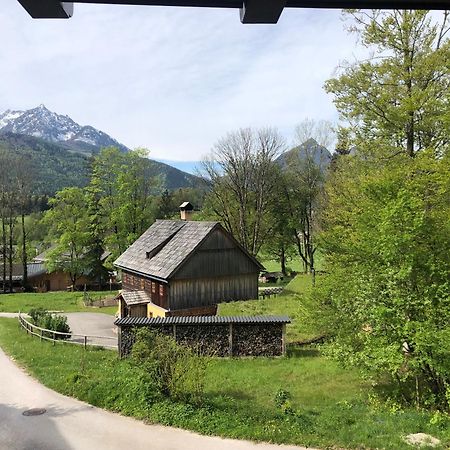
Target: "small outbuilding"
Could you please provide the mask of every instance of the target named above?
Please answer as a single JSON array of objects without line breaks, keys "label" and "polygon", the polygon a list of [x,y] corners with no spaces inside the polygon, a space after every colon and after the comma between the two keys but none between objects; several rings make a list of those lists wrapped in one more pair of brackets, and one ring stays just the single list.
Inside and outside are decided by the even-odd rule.
[{"label": "small outbuilding", "polygon": [[[215,315],[218,303],[258,298],[258,275],[265,268],[252,256],[217,222],[192,221],[188,220],[158,220],[113,263],[122,271],[122,284],[123,290],[119,296],[122,317],[142,315],[147,307],[147,317],[183,315]],[[182,204],[182,214],[193,210],[188,202]]]},{"label": "small outbuilding", "polygon": [[130,354],[135,341],[136,328],[146,328],[173,337],[177,343],[192,347],[204,355],[219,356],[280,356],[286,353],[286,325],[290,323],[290,319],[286,316],[236,316],[232,317],[220,316],[196,316],[194,317],[155,317],[151,318],[139,317],[128,317],[120,318],[114,322],[119,330],[118,348],[120,357]]}]

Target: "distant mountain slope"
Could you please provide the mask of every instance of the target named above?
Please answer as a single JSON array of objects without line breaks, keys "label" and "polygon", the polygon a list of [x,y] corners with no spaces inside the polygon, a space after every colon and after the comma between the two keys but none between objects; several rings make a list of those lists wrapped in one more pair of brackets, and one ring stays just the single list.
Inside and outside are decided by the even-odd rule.
[{"label": "distant mountain slope", "polygon": [[11,133],[27,135],[40,138],[53,143],[63,144],[67,149],[82,153],[90,154],[98,152],[99,148],[113,146],[120,148],[123,152],[130,150],[125,146],[105,133],[96,129],[91,126],[81,126],[66,115],[61,115],[47,109],[43,104],[38,107],[24,111],[14,111],[8,110],[0,115],[0,133],[11,132]]},{"label": "distant mountain slope", "polygon": [[316,165],[320,166],[323,170],[327,169],[332,159],[332,155],[328,149],[320,145],[313,139],[309,139],[299,146],[293,148],[281,154],[275,161],[283,168],[287,166],[291,160],[297,160],[303,161],[310,156]]},{"label": "distant mountain slope", "polygon": [[79,153],[73,153],[57,144],[46,141],[35,137],[15,134],[11,133],[0,134],[0,150],[4,150],[10,153],[26,158],[32,169],[32,193],[40,195],[44,194],[51,196],[57,191],[69,186],[76,186],[81,187],[86,185],[88,181],[88,168],[89,162],[88,157]]},{"label": "distant mountain slope", "polygon": [[[73,186],[83,187],[88,183],[89,165],[89,156],[69,150],[64,144],[49,142],[40,138],[12,133],[5,132],[0,134],[0,150],[4,150],[26,158],[30,162],[33,172],[32,193],[37,194],[45,194],[51,196],[56,192],[66,187]],[[162,188],[172,190],[180,188],[193,187],[199,185],[199,178],[163,163],[150,160],[152,166],[151,175],[160,177],[163,184]]]}]

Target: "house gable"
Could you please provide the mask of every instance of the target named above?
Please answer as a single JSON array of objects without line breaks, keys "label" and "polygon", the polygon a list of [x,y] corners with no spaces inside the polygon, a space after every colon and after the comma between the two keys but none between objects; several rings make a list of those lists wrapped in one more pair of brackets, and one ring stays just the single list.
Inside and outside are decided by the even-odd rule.
[{"label": "house gable", "polygon": [[217,225],[174,272],[171,277],[174,279],[191,279],[223,277],[240,276],[250,274],[256,274],[260,272],[262,266],[255,260],[219,225]]}]

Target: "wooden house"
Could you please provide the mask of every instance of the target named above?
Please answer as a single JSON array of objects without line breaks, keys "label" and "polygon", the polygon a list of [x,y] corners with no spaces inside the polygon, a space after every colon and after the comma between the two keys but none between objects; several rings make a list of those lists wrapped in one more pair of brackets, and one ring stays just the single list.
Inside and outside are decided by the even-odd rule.
[{"label": "wooden house", "polygon": [[[183,315],[215,315],[217,303],[239,300],[254,299],[258,298],[258,274],[264,267],[252,256],[217,222],[206,222],[183,220],[158,220],[113,263],[122,271],[122,292],[119,296],[121,316],[142,316],[146,313],[147,317]],[[186,209],[190,205],[183,204]]]}]

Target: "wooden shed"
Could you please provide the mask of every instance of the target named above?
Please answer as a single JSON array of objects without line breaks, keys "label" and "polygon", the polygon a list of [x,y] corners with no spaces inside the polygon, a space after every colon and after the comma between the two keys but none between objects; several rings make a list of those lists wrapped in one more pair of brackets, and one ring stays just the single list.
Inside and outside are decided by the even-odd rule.
[{"label": "wooden shed", "polygon": [[[252,256],[217,222],[208,222],[176,220],[158,220],[119,257],[114,263],[122,272],[123,293],[129,291],[141,291],[147,293],[151,300],[147,305],[147,316],[200,315],[215,315],[217,303],[239,300],[254,299],[258,298],[258,274],[264,267]],[[122,294],[121,302],[126,303],[126,298]]]}]

